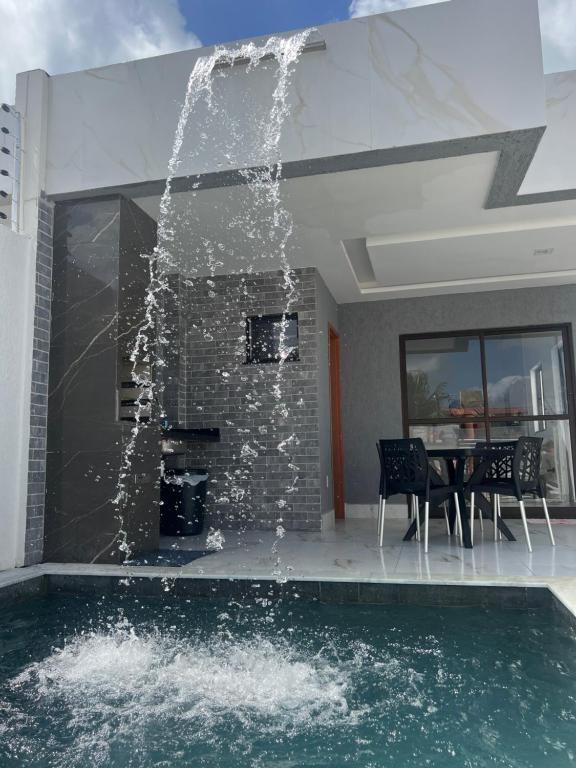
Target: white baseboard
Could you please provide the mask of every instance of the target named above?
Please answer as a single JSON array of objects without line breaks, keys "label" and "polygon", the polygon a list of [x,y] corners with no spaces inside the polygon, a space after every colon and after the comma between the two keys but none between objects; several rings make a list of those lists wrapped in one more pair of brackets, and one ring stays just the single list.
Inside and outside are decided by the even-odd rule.
[{"label": "white baseboard", "polygon": [[[371,519],[376,520],[378,513],[378,504],[345,504],[345,517],[351,519]],[[400,503],[387,503],[385,509],[385,515],[387,519],[407,519],[408,513],[407,505]]]}]

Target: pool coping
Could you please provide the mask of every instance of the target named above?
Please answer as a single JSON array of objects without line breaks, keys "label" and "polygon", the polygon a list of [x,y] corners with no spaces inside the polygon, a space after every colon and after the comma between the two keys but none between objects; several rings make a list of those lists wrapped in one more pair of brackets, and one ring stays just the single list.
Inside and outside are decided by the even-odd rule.
[{"label": "pool coping", "polygon": [[498,605],[505,608],[537,608],[549,602],[576,630],[576,577],[468,577],[464,579],[438,577],[429,579],[334,576],[299,576],[280,582],[272,576],[260,578],[244,574],[200,574],[179,569],[154,566],[137,566],[46,563],[0,572],[0,597],[24,597],[39,593],[56,592],[127,594],[155,597],[174,595],[187,598],[264,596],[315,599],[325,602],[375,604],[411,604],[452,607],[476,605],[485,607]]}]

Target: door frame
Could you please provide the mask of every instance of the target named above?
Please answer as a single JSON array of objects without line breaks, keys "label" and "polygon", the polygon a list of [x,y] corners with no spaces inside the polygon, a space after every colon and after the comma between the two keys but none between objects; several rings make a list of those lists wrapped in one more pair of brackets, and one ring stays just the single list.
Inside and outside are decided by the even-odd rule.
[{"label": "door frame", "polygon": [[335,519],[345,519],[344,490],[343,448],[342,437],[341,406],[340,371],[340,339],[338,331],[328,322],[328,347],[329,369],[331,453],[333,502]]},{"label": "door frame", "polygon": [[[562,336],[565,367],[567,407],[566,414],[561,416],[547,415],[546,420],[568,420],[571,448],[573,477],[576,477],[576,374],[572,323],[559,322],[534,325],[506,326],[497,326],[489,328],[473,328],[454,331],[445,331],[403,334],[399,336],[400,368],[403,431],[405,437],[409,437],[409,425],[418,423],[435,424],[454,423],[455,419],[451,417],[425,420],[408,419],[406,356],[406,342],[410,340],[465,336],[476,336],[483,341],[486,337],[505,334],[539,332],[560,332]],[[551,517],[564,518],[576,518],[576,501],[568,506],[553,506],[549,507]],[[470,417],[462,417],[461,422],[480,421],[489,422],[506,421],[510,417],[494,418],[489,419],[486,415],[480,418]],[[484,398],[487,399],[486,366],[482,351],[482,370]],[[519,514],[517,510],[506,508],[507,516],[513,517]],[[521,417],[521,421],[534,421],[539,417]],[[485,347],[482,342],[481,350]]]}]

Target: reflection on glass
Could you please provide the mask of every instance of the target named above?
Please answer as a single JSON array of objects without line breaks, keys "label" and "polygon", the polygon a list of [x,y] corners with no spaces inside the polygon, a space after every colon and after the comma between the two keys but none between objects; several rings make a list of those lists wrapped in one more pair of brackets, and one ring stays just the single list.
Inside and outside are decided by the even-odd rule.
[{"label": "reflection on glass", "polygon": [[[298,313],[285,314],[279,314],[248,317],[246,321],[247,351],[247,363],[261,363],[278,362],[283,355],[285,360],[295,361],[299,359],[298,330]],[[283,344],[281,350],[281,340]]]},{"label": "reflection on glass", "polygon": [[429,418],[474,416],[482,415],[484,411],[480,349],[480,342],[478,337],[457,336],[428,339],[406,340],[407,400],[409,418],[425,419]]},{"label": "reflection on glass", "polygon": [[410,437],[421,437],[427,449],[438,448],[473,447],[478,440],[485,440],[485,430],[483,424],[466,423],[466,424],[422,425],[411,425],[409,429]]},{"label": "reflection on glass", "polygon": [[534,436],[543,438],[541,466],[541,475],[546,480],[547,498],[550,504],[569,505],[574,499],[574,483],[569,424],[568,420],[547,420],[544,428],[540,428],[544,422],[526,422],[492,423],[490,427],[492,441],[515,439],[521,436]]},{"label": "reflection on glass", "polygon": [[[567,409],[563,343],[561,331],[538,332],[506,334],[486,337],[485,342],[486,365],[488,386],[488,408],[491,416],[554,415],[565,414]],[[543,420],[537,423],[544,429],[547,423]]]},{"label": "reflection on glass", "polygon": [[[543,437],[542,473],[546,481],[548,497],[551,503],[559,505],[573,505],[575,492],[571,451],[565,362],[562,329],[555,330],[515,331],[459,336],[414,339],[406,340],[406,397],[410,435],[421,437],[428,448],[469,447],[489,433],[491,441],[516,439],[522,435]],[[487,398],[484,402],[481,360],[483,353],[486,366]]]}]

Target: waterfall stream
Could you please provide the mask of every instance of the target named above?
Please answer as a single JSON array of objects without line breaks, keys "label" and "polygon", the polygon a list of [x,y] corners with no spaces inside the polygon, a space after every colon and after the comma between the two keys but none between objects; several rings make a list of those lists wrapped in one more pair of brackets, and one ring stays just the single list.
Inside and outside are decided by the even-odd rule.
[{"label": "waterfall stream", "polygon": [[[117,546],[127,562],[133,552],[126,522],[131,501],[127,480],[137,470],[139,434],[167,417],[163,402],[167,353],[174,341],[170,333],[168,316],[183,298],[174,288],[174,275],[181,275],[181,289],[189,293],[200,288],[214,295],[219,273],[232,271],[240,275],[234,295],[229,296],[231,306],[250,290],[245,276],[277,269],[282,297],[282,318],[280,322],[279,357],[273,376],[264,371],[247,371],[244,361],[245,336],[238,330],[234,364],[221,369],[221,377],[242,397],[235,414],[222,414],[228,434],[234,429],[241,440],[238,461],[223,474],[217,491],[211,490],[209,501],[226,505],[228,518],[241,524],[253,521],[253,467],[258,459],[274,452],[283,463],[287,479],[274,501],[275,519],[268,524],[277,531],[275,576],[284,580],[277,544],[284,535],[283,514],[298,484],[298,467],[291,452],[299,443],[285,389],[285,363],[291,352],[286,321],[297,295],[297,281],[287,253],[293,226],[292,218],[281,198],[282,161],[280,141],[283,127],[290,112],[289,91],[293,71],[310,34],[309,30],[286,37],[272,37],[260,45],[252,42],[233,47],[216,47],[211,55],[199,57],[190,75],[176,130],[159,210],[157,247],[148,257],[149,285],[146,292],[144,321],[139,327],[131,354],[133,382],[137,388],[136,420],[124,450],[115,499],[119,529]],[[242,183],[233,188],[239,203],[219,206],[211,213],[217,224],[208,232],[202,218],[202,175],[195,176],[185,200],[174,192],[174,183],[183,167],[201,167],[206,155],[213,159],[216,169],[235,169]],[[226,90],[220,87],[224,78],[239,77],[241,70],[246,73],[241,84],[250,95],[249,77],[263,69],[271,87],[268,102],[259,112],[250,116],[250,99],[246,105],[243,126],[227,111]],[[260,410],[263,396],[273,398],[266,423],[253,424],[249,417]],[[217,344],[213,327],[204,326],[198,329],[207,345]],[[224,537],[220,530],[209,531],[208,546],[216,539],[221,546]],[[154,405],[151,423],[144,419],[151,401]],[[195,139],[191,147],[187,142],[192,124]],[[216,324],[221,328],[226,318]]]}]

